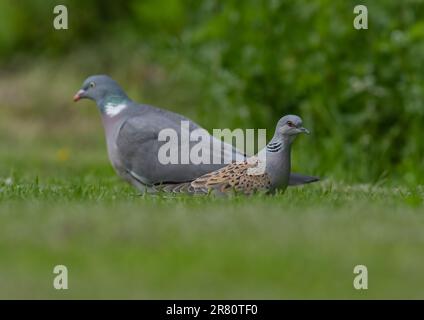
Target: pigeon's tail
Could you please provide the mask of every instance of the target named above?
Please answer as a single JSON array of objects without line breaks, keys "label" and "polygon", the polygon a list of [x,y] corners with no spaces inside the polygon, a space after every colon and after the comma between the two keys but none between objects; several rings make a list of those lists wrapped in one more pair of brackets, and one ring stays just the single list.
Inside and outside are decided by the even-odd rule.
[{"label": "pigeon's tail", "polygon": [[318,181],[320,180],[318,177],[308,176],[300,174],[292,173],[291,173],[289,181],[289,186],[294,186],[306,184]]}]

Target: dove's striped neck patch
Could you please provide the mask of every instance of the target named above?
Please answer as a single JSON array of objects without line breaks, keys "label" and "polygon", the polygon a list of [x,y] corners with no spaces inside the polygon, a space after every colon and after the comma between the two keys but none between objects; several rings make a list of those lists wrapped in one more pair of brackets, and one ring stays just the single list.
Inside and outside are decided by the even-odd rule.
[{"label": "dove's striped neck patch", "polygon": [[112,117],[116,116],[117,115],[127,108],[127,104],[123,103],[118,104],[114,103],[107,103],[104,107],[104,111],[107,116]]},{"label": "dove's striped neck patch", "polygon": [[280,142],[272,142],[267,145],[267,151],[270,152],[277,152],[281,150],[282,148],[282,143]]}]

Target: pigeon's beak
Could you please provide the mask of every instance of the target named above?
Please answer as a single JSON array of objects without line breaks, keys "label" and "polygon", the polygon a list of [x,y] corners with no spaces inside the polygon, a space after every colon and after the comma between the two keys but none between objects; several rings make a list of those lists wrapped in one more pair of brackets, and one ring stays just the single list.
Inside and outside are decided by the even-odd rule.
[{"label": "pigeon's beak", "polygon": [[82,97],[85,92],[86,91],[82,89],[80,90],[74,95],[73,100],[75,102],[79,101]]},{"label": "pigeon's beak", "polygon": [[310,131],[307,129],[303,127],[298,128],[299,131],[306,134],[310,134]]}]

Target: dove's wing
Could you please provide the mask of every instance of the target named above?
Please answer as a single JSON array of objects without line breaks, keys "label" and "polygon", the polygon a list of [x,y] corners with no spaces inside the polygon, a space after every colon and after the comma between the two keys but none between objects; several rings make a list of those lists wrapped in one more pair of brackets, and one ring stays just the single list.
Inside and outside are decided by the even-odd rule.
[{"label": "dove's wing", "polygon": [[249,169],[255,169],[258,163],[250,163],[245,161],[243,162],[236,162],[216,171],[207,174],[200,177],[192,182],[191,185],[195,190],[210,191],[216,191],[219,193],[235,192],[249,194],[259,191],[265,191],[269,189],[271,185],[269,177],[266,173],[258,174],[251,174]]}]

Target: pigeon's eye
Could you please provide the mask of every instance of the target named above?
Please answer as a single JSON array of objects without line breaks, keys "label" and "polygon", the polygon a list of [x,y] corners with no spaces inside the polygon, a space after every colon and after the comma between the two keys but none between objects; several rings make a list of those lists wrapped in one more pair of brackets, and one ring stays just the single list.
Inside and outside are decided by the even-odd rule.
[{"label": "pigeon's eye", "polygon": [[287,125],[290,127],[294,127],[294,126],[293,122],[289,121],[287,121]]},{"label": "pigeon's eye", "polygon": [[89,85],[90,88],[94,88],[95,87],[95,83],[94,82],[90,82]]}]

